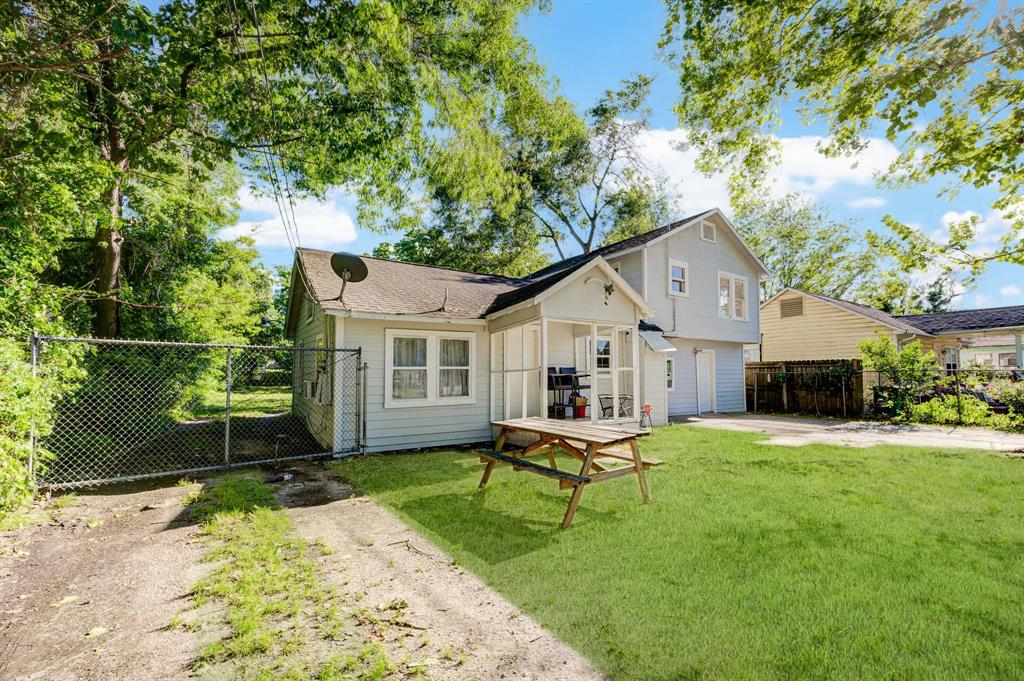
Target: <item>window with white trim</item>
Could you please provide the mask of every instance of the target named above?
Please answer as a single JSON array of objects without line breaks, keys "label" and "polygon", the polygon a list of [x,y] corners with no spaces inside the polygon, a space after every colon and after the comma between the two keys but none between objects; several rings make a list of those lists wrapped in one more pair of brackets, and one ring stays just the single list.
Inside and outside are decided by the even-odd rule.
[{"label": "window with white trim", "polygon": [[471,333],[387,329],[385,333],[385,407],[399,407],[473,403],[475,399],[472,371],[475,357],[475,335]]},{"label": "window with white trim", "polygon": [[747,320],[747,278],[719,271],[718,298],[719,316],[726,319],[741,320]]},{"label": "window with white trim", "polygon": [[684,297],[689,295],[688,284],[688,264],[683,261],[674,260],[670,259],[668,268],[669,276],[669,294],[673,296],[679,296]]},{"label": "window with white trim", "polygon": [[700,235],[703,240],[713,243],[717,243],[717,234],[716,227],[713,223],[706,221],[702,221],[700,224]]},{"label": "window with white trim", "polygon": [[668,391],[674,391],[674,368],[675,366],[673,358],[666,358],[666,387]]}]

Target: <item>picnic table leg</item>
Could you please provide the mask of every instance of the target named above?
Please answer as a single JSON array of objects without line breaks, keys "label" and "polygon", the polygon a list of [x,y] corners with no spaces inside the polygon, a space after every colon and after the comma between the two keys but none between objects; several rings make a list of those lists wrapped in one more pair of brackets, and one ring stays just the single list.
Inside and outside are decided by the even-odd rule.
[{"label": "picnic table leg", "polygon": [[[478,487],[481,488],[485,487],[493,470],[496,465],[494,461],[488,461],[485,465],[484,471]],[[495,451],[500,453],[502,450],[507,438],[508,430],[503,427],[495,443]]]},{"label": "picnic table leg", "polygon": [[[570,501],[562,522],[562,528],[566,529],[570,527],[572,523],[579,501],[586,483],[581,483],[575,485]],[[586,455],[580,474],[585,477],[588,473],[596,453],[596,446],[591,444],[587,446]]]},{"label": "picnic table leg", "polygon": [[638,446],[635,439],[629,441],[634,461],[634,465],[639,482],[643,502],[646,503],[650,501],[650,495]]}]

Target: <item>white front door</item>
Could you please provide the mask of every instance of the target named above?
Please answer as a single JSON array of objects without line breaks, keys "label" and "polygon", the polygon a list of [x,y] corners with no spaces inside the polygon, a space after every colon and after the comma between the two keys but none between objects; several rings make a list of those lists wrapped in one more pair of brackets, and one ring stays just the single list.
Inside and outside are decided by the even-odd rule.
[{"label": "white front door", "polygon": [[696,364],[698,399],[698,413],[712,412],[716,411],[715,380],[715,352],[701,349],[696,355]]}]

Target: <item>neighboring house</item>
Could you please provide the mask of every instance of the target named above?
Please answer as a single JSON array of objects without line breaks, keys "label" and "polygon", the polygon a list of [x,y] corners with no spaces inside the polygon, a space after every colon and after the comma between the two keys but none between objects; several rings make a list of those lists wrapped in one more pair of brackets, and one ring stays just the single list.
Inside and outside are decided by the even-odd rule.
[{"label": "neighboring house", "polygon": [[848,359],[860,357],[859,344],[881,332],[890,336],[897,344],[918,340],[924,347],[935,351],[946,369],[964,368],[973,360],[998,368],[1022,367],[1022,335],[1024,331],[1024,306],[955,311],[929,314],[895,316],[864,305],[788,288],[761,304],[761,341],[759,354],[761,361]]},{"label": "neighboring house", "polygon": [[[358,411],[365,434],[360,445],[367,452],[490,440],[492,420],[554,414],[549,408],[556,396],[548,387],[548,372],[570,369],[585,375],[580,392],[590,403],[585,418],[596,423],[637,423],[640,404],[651,403],[654,425],[666,424],[668,417],[701,411],[743,411],[743,344],[758,340],[757,284],[768,272],[719,211],[712,210],[544,268],[521,280],[366,257],[368,278],[348,285],[340,300],[341,280],[330,267],[331,252],[299,248],[293,273],[286,324],[287,334],[301,347],[360,348],[364,365],[361,403],[355,406],[333,396],[351,395],[338,372],[324,377],[333,387],[316,399],[306,398],[296,378],[295,410],[318,425],[327,410],[339,421]],[[323,444],[340,451],[340,430],[320,427],[313,432]]]}]

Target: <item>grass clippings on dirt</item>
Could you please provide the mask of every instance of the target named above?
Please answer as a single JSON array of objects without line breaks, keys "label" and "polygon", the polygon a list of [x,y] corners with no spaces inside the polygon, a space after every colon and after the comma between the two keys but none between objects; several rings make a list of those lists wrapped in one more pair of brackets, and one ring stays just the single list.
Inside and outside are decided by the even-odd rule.
[{"label": "grass clippings on dirt", "polygon": [[191,513],[200,523],[209,548],[205,559],[217,563],[216,569],[193,588],[191,609],[177,616],[170,626],[210,631],[213,636],[196,661],[193,672],[199,676],[257,679],[386,679],[398,669],[383,649],[357,626],[358,608],[347,606],[345,596],[326,586],[321,577],[319,545],[299,539],[292,522],[278,504],[272,486],[246,474],[233,474],[191,496]]},{"label": "grass clippings on dirt", "polygon": [[636,480],[629,477],[587,488],[571,530],[558,529],[569,494],[544,478],[498,467],[486,489],[476,489],[483,468],[471,452],[451,451],[350,459],[336,465],[342,476],[389,507],[519,607],[615,679],[1024,679],[1024,495],[1024,460],[981,452],[883,446],[864,449],[811,445],[796,448],[758,444],[763,435],[671,425],[640,441],[643,454],[667,462],[648,473],[653,502],[641,505]]}]

